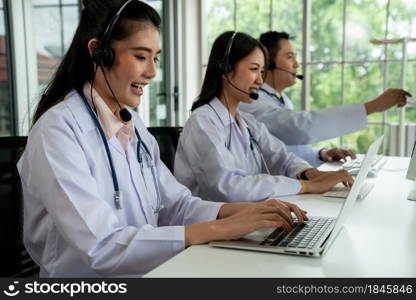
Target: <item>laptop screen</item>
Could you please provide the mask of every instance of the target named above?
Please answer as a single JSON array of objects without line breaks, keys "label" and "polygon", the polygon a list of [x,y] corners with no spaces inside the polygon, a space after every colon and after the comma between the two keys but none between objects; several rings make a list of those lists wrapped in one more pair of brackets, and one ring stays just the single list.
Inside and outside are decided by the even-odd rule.
[{"label": "laptop screen", "polygon": [[412,180],[416,180],[416,152],[415,154],[416,140],[413,147],[413,148],[410,162],[408,170],[406,175],[406,179]]}]

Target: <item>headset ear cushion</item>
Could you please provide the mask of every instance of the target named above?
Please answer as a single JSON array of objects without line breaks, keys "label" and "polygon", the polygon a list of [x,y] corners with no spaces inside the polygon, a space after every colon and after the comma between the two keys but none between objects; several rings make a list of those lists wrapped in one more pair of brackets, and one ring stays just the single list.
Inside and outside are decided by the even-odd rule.
[{"label": "headset ear cushion", "polygon": [[114,58],[114,50],[109,47],[102,47],[98,46],[93,48],[91,57],[93,62],[97,64],[97,65],[109,67],[112,65]]},{"label": "headset ear cushion", "polygon": [[223,74],[227,73],[225,71],[225,63],[223,61],[219,61],[221,62],[218,62],[216,67],[218,72],[222,74]]},{"label": "headset ear cushion", "polygon": [[98,46],[97,46],[92,49],[92,51],[91,58],[94,63],[98,65],[100,65],[102,62],[102,49]]},{"label": "headset ear cushion", "polygon": [[225,75],[226,74],[227,74],[231,72],[231,68],[230,64],[224,64]]},{"label": "headset ear cushion", "polygon": [[220,61],[219,63],[218,61],[217,68],[218,72],[225,75],[229,73],[230,71],[231,73],[231,68],[229,64],[225,63],[224,61]]},{"label": "headset ear cushion", "polygon": [[104,66],[108,67],[112,67],[111,66],[114,60],[114,51],[113,49],[109,47],[105,47],[103,50],[103,62]]},{"label": "headset ear cushion", "polygon": [[276,66],[274,61],[272,60],[271,59],[268,66],[268,70],[272,70],[271,71],[277,68],[276,67]]}]

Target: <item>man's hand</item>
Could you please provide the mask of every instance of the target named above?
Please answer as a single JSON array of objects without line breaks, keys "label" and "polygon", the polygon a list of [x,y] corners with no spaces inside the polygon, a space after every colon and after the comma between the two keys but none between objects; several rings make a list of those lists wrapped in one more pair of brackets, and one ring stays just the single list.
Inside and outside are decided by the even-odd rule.
[{"label": "man's hand", "polygon": [[325,162],[330,162],[339,161],[342,159],[347,159],[345,158],[350,157],[353,159],[357,158],[356,157],[352,150],[346,149],[332,148],[334,149],[325,149],[325,148],[320,151],[320,159]]},{"label": "man's hand", "polygon": [[394,106],[403,107],[407,102],[407,97],[413,96],[408,92],[404,90],[400,89],[395,89],[389,88],[376,98],[366,103],[365,104],[367,115],[377,112],[382,112]]}]

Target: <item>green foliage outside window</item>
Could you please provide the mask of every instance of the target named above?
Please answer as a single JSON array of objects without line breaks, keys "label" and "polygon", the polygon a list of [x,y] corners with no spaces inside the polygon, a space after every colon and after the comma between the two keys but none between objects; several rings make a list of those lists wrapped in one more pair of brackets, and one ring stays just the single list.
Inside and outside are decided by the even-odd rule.
[{"label": "green foliage outside window", "polygon": [[[364,102],[374,98],[383,92],[385,82],[387,87],[400,88],[401,56],[402,51],[401,44],[389,45],[386,50],[384,46],[370,44],[370,39],[416,37],[416,6],[413,0],[311,0],[310,56],[311,60],[307,62],[310,76],[310,93],[307,100],[311,109],[319,109],[347,103]],[[298,59],[301,64],[302,44],[303,5],[305,1],[297,0],[272,0],[272,5],[269,0],[207,0],[207,30],[209,51],[216,36],[227,30],[235,30],[247,32],[255,37],[268,30],[286,31],[297,38],[293,41],[298,54]],[[322,147],[348,147],[359,153],[365,153],[370,143],[378,136],[384,133],[386,137],[382,152],[388,153],[389,122],[399,122],[400,109],[394,108],[385,113],[383,122],[383,114],[373,114],[367,118],[370,123],[366,129],[344,137],[322,142],[316,145]],[[408,66],[406,80],[406,89],[413,93],[416,69],[416,43],[410,43],[408,47]],[[299,82],[294,86],[284,91],[292,99],[297,110],[301,109],[301,83]],[[416,108],[407,108],[406,113],[406,122],[416,122]],[[388,15],[388,28],[386,37],[386,23]],[[386,58],[393,61],[384,62]],[[345,16],[345,29],[343,26]]]}]

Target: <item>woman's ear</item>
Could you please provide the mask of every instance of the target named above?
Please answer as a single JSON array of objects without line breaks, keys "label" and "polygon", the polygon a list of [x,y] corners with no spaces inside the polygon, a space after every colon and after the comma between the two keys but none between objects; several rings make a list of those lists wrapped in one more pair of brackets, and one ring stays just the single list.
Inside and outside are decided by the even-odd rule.
[{"label": "woman's ear", "polygon": [[100,41],[98,40],[99,39],[93,38],[89,40],[87,44],[88,49],[90,56],[92,56],[92,52],[94,48],[98,47],[100,45]]}]

